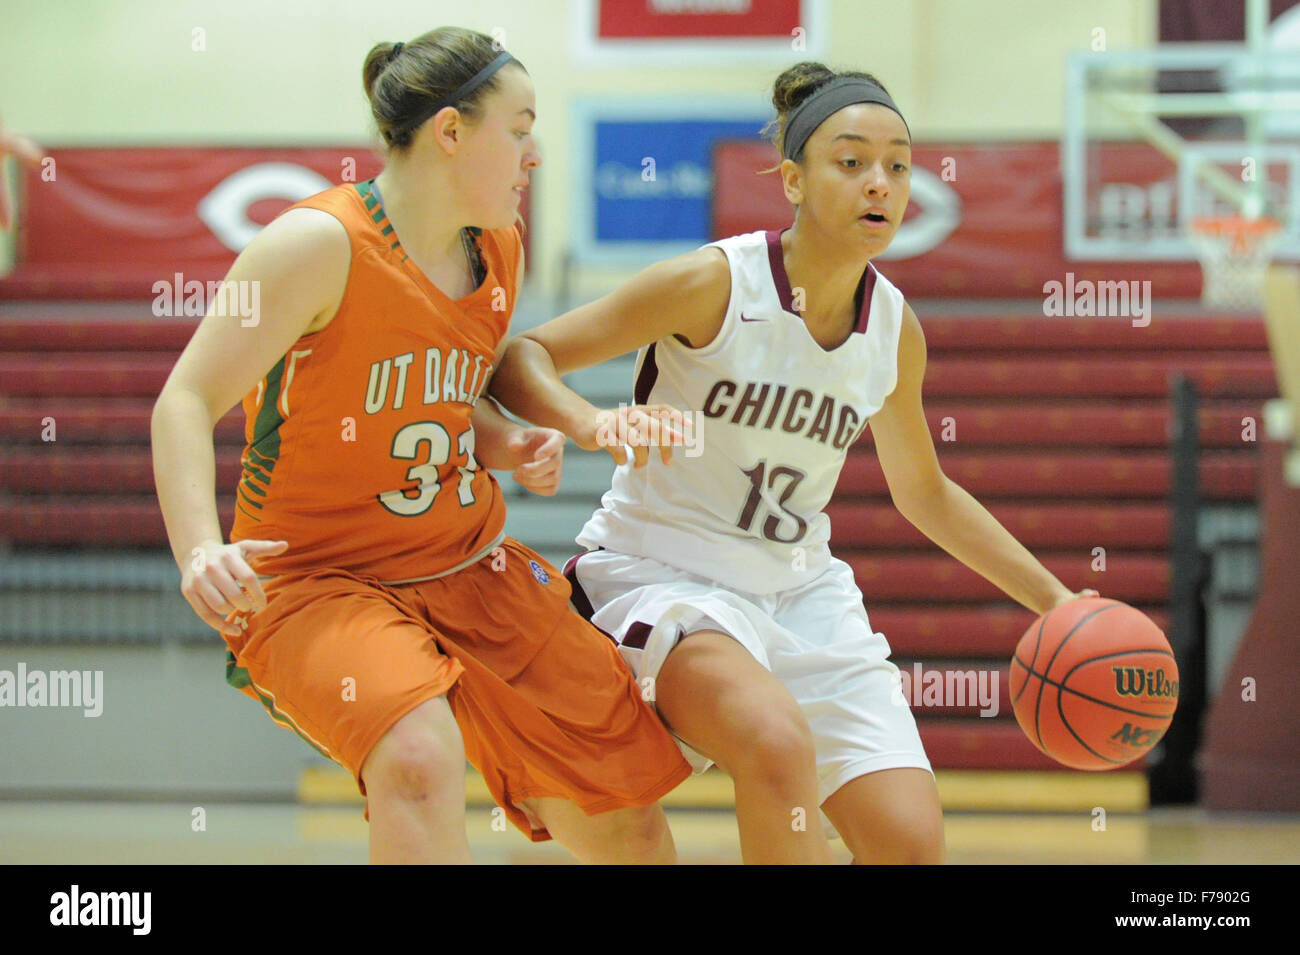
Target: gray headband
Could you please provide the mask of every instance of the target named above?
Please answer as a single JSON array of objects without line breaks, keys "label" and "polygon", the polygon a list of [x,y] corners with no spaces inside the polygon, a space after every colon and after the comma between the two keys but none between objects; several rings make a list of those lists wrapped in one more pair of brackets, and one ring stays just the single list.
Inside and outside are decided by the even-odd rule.
[{"label": "gray headband", "polygon": [[515,59],[507,52],[503,51],[486,66],[445,98],[424,110],[411,121],[390,133],[390,141],[399,138],[407,132],[416,129],[442,109],[449,106],[455,106],[486,81],[501,68]]},{"label": "gray headband", "polygon": [[886,92],[879,86],[863,78],[850,76],[836,78],[818,89],[791,112],[787,120],[783,143],[783,154],[785,158],[798,159],[808,138],[830,115],[847,106],[860,103],[869,103],[882,105],[894,111],[903,119],[901,112]]}]

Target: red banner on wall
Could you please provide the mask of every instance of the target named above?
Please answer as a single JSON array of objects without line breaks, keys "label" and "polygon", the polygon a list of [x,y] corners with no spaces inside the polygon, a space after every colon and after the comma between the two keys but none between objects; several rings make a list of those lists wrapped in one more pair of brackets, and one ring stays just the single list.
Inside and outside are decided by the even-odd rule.
[{"label": "red banner on wall", "polygon": [[[917,298],[1021,298],[1042,296],[1046,281],[1067,282],[1067,274],[1092,281],[1150,280],[1152,294],[1168,298],[1196,298],[1201,292],[1201,270],[1195,262],[1069,261],[1064,254],[1062,190],[1057,142],[917,146],[913,150],[911,201],[905,220],[878,267],[907,295]],[[778,164],[780,157],[769,143],[749,140],[719,144],[714,153],[712,238],[788,226],[794,218],[777,174],[758,174]],[[1148,146],[1117,146],[1107,158],[1123,168],[1125,182],[1148,186],[1174,174],[1167,159]]]},{"label": "red banner on wall", "polygon": [[699,38],[703,39],[754,37],[790,39],[791,31],[801,24],[801,0],[599,0],[598,39]]},{"label": "red banner on wall", "polygon": [[[0,298],[152,298],[152,283],[181,271],[187,280],[209,281],[223,278],[237,254],[257,231],[292,203],[343,182],[364,181],[382,171],[381,159],[365,147],[317,147],[309,148],[147,148],[54,150],[52,167],[28,170],[23,186],[17,266],[13,274],[0,280]],[[520,212],[527,218],[527,192]]]}]

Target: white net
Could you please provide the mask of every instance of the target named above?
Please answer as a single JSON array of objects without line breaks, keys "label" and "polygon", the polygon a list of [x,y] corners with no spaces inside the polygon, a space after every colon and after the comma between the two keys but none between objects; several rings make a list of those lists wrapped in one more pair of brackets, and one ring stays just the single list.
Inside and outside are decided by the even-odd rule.
[{"label": "white net", "polygon": [[1262,218],[1251,220],[1235,217],[1197,219],[1192,223],[1191,236],[1197,250],[1203,273],[1202,304],[1210,308],[1256,311],[1262,310],[1264,302],[1264,280],[1273,252],[1281,238],[1280,223],[1272,219]]}]

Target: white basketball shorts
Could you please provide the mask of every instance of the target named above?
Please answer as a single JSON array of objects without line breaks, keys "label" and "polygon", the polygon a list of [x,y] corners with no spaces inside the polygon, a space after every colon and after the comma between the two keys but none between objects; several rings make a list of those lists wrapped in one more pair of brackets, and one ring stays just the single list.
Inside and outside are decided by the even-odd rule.
[{"label": "white basketball shorts", "polygon": [[[748,594],[650,559],[600,549],[586,551],[570,559],[563,571],[573,587],[574,608],[614,639],[641,687],[650,689],[670,651],[683,636],[702,629],[718,630],[732,637],[793,694],[810,726],[816,747],[821,802],[853,778],[883,769],[911,767],[933,771],[923,749],[914,718],[901,693],[901,681],[884,634],[873,632],[850,566],[834,557],[827,570],[805,585],[771,595]],[[678,738],[678,744],[697,774],[706,770],[712,762]]]}]

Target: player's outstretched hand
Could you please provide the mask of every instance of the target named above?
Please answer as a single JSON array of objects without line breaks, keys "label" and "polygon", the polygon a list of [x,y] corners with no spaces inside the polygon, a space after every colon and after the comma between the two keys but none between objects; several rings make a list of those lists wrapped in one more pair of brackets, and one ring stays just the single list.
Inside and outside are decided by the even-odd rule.
[{"label": "player's outstretched hand", "polygon": [[684,414],[668,404],[621,406],[617,409],[598,411],[594,431],[594,445],[609,452],[619,466],[627,462],[627,447],[631,447],[635,469],[647,464],[650,447],[659,447],[663,464],[671,463],[673,445],[684,445]]},{"label": "player's outstretched hand", "polygon": [[242,629],[234,622],[226,622],[225,618],[233,612],[255,613],[265,608],[267,599],[256,574],[247,563],[248,559],[282,553],[288,546],[287,541],[244,540],[229,545],[213,539],[193,549],[191,560],[183,571],[181,593],[202,620],[223,634],[238,636]]},{"label": "player's outstretched hand", "polygon": [[563,432],[554,429],[525,427],[514,430],[507,439],[506,446],[516,466],[512,476],[515,481],[533,493],[549,496],[557,493],[562,471],[563,455],[566,438]]}]

